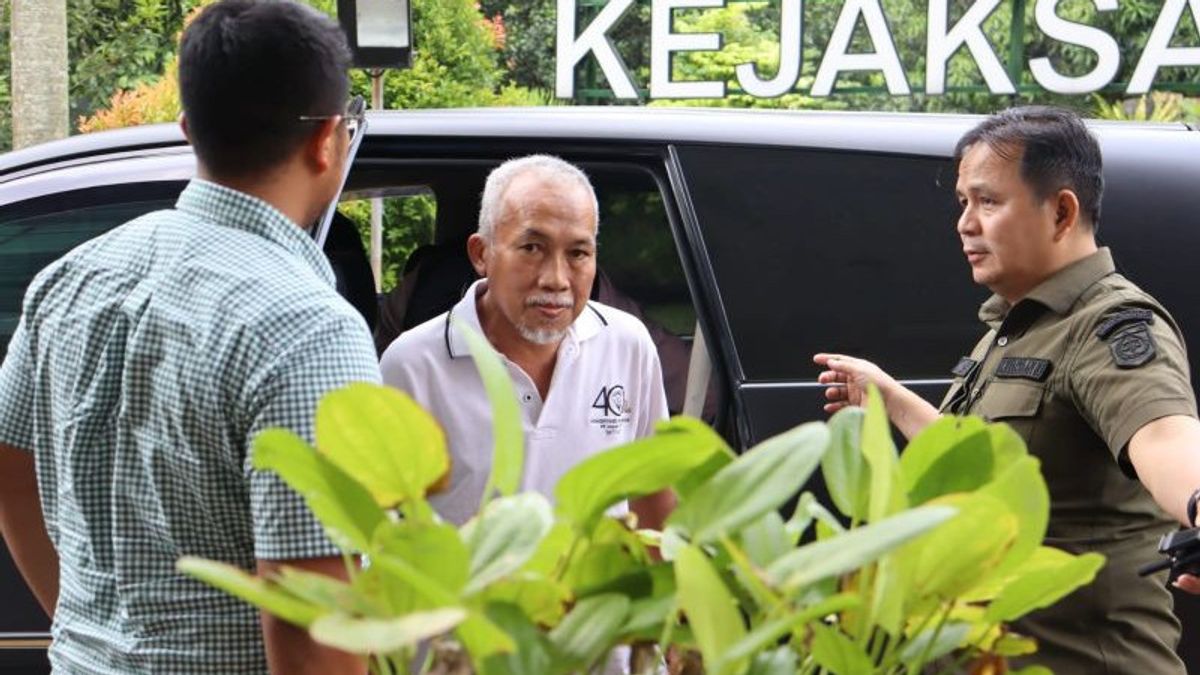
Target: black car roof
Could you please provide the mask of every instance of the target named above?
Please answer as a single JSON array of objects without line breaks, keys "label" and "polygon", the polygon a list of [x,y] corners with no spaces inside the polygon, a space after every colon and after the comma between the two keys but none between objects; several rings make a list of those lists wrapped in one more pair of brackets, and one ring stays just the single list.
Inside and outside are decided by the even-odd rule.
[{"label": "black car roof", "polygon": [[[588,107],[553,106],[538,108],[496,108],[390,111],[372,111],[364,150],[383,137],[540,139],[591,142],[701,143],[794,146],[935,156],[949,155],[958,136],[980,120],[981,116],[916,113],[897,113],[666,108],[626,106]],[[80,135],[0,155],[0,176],[42,165],[119,153],[152,151],[187,145],[178,124],[158,124]],[[1189,131],[1184,124],[1148,124],[1088,122],[1106,140],[1152,130],[1160,133]]]}]

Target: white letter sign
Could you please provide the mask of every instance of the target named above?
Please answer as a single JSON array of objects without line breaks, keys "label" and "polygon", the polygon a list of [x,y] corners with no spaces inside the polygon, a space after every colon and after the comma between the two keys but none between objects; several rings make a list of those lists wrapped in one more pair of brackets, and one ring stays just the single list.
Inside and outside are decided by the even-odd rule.
[{"label": "white letter sign", "polygon": [[557,0],[556,88],[556,95],[560,98],[573,98],[575,84],[574,71],[576,64],[586,56],[588,52],[593,52],[614,94],[621,99],[636,99],[638,95],[627,68],[606,34],[633,4],[635,0],[611,0],[582,34],[576,37],[576,8],[574,0]]},{"label": "white letter sign", "polygon": [[[1035,16],[1038,27],[1049,37],[1064,43],[1079,45],[1097,53],[1097,63],[1089,73],[1076,77],[1064,76],[1055,71],[1048,57],[1041,57],[1030,60],[1029,67],[1036,81],[1048,91],[1063,94],[1079,94],[1099,90],[1109,84],[1118,72],[1120,60],[1119,46],[1112,36],[1100,29],[1067,21],[1055,13],[1060,0],[1037,0]],[[1099,11],[1110,11],[1118,9],[1118,0],[1093,0]]]},{"label": "white letter sign", "polygon": [[1200,29],[1200,9],[1197,5],[1197,0],[1166,0],[1150,36],[1127,89],[1127,94],[1144,94],[1148,91],[1159,68],[1166,66],[1200,66],[1200,48],[1194,47],[1186,48],[1169,46],[1170,41],[1182,17],[1185,6],[1190,7],[1193,19]]},{"label": "white letter sign", "polygon": [[[818,70],[811,93],[815,97],[829,96],[839,71],[883,71],[889,93],[905,95],[911,93],[882,10],[877,0],[846,0]],[[876,49],[876,53],[846,54],[859,16],[863,16],[870,38]]]},{"label": "white letter sign", "polygon": [[725,0],[655,0],[652,7],[651,44],[651,75],[650,98],[724,98],[726,91],[725,83],[720,81],[700,81],[672,82],[672,54],[676,52],[693,51],[718,51],[721,47],[721,35],[717,33],[701,33],[681,34],[673,32],[673,17],[675,9],[686,8],[719,8],[725,6]]},{"label": "white letter sign", "polygon": [[764,98],[773,98],[785,94],[794,87],[799,77],[802,63],[803,0],[783,0],[781,12],[780,47],[780,61],[776,76],[770,80],[763,80],[758,76],[756,66],[752,63],[739,64],[736,68],[737,79],[740,87],[749,95]]},{"label": "white letter sign", "polygon": [[943,94],[945,90],[946,62],[965,42],[982,74],[991,93],[1006,94],[1015,93],[1015,89],[982,30],[981,24],[999,6],[1000,0],[980,0],[974,3],[952,29],[947,32],[946,27],[948,19],[947,0],[929,0],[926,75],[926,94]]}]

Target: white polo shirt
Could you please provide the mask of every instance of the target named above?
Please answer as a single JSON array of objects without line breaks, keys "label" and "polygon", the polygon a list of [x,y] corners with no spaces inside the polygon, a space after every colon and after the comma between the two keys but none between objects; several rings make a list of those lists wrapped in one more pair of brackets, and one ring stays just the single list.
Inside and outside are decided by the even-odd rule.
[{"label": "white polo shirt", "polygon": [[[668,416],[660,363],[655,347],[644,325],[630,314],[596,302],[589,302],[559,346],[557,360],[546,400],[542,400],[533,381],[521,368],[501,355],[515,384],[523,420],[526,454],[521,490],[539,492],[553,499],[554,485],[569,469],[595,453],[652,434],[655,424]],[[493,444],[491,407],[464,338],[451,326],[454,319],[460,320],[482,334],[475,301],[485,288],[486,278],[475,282],[464,296],[450,311],[401,334],[386,350],[380,363],[384,383],[407,392],[440,422],[445,431],[452,462],[449,490],[433,497],[431,503],[444,519],[460,525],[476,512],[490,472]]]}]

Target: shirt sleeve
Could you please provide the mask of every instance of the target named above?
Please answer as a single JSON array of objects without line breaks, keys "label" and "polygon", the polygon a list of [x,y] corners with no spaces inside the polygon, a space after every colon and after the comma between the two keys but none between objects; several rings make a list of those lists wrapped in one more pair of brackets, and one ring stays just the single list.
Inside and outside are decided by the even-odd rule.
[{"label": "shirt sleeve", "polygon": [[[247,442],[252,450],[254,436],[265,429],[279,427],[290,430],[306,440],[310,445],[314,443],[314,420],[318,403],[326,393],[355,382],[379,383],[379,373],[371,340],[360,318],[334,315],[295,339],[289,348],[274,360],[266,376],[250,394],[251,422]],[[244,469],[249,483],[256,558],[264,560],[304,559],[340,555],[339,550],[326,536],[322,527],[309,511],[302,498],[273,473],[256,471],[251,466],[252,456],[248,451]]]},{"label": "shirt sleeve", "polygon": [[33,359],[24,317],[22,317],[9,343],[4,363],[0,368],[0,442],[20,449],[32,451],[34,447],[34,417],[33,402],[34,396]]},{"label": "shirt sleeve", "polygon": [[1175,415],[1196,416],[1196,405],[1189,378],[1189,366],[1182,337],[1170,317],[1153,307],[1154,312],[1153,321],[1133,321],[1117,326],[1103,326],[1104,318],[1084,334],[1076,356],[1071,362],[1070,381],[1078,409],[1094,431],[1105,440],[1110,450],[1127,474],[1134,475],[1124,452],[1131,438],[1143,426],[1159,418]]},{"label": "shirt sleeve", "polygon": [[643,371],[638,377],[643,384],[641,395],[645,412],[639,416],[636,438],[641,438],[653,435],[658,422],[668,419],[669,413],[664,384],[662,367],[656,348],[647,334],[641,347],[644,356],[641,360]]}]

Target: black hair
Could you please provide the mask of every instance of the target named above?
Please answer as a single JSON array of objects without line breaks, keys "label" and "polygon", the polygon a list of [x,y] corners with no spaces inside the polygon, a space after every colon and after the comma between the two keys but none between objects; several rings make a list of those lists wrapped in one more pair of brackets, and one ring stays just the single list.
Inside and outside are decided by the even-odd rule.
[{"label": "black hair", "polygon": [[343,113],[348,95],[350,54],[344,34],[336,22],[312,8],[287,0],[222,0],[204,9],[185,30],[180,47],[179,80],[181,99],[195,153],[207,170],[220,177],[240,177],[277,166],[295,152],[316,128],[314,122],[300,120],[304,116],[329,116]]},{"label": "black hair", "polygon": [[981,141],[994,152],[1008,159],[1020,158],[1020,175],[1040,199],[1047,199],[1063,188],[1072,190],[1079,200],[1081,212],[1094,229],[1099,226],[1104,185],[1100,147],[1079,116],[1070,110],[1047,106],[1026,106],[1008,109],[991,116],[969,131],[959,140],[955,149],[955,164],[959,164],[966,151]]}]

